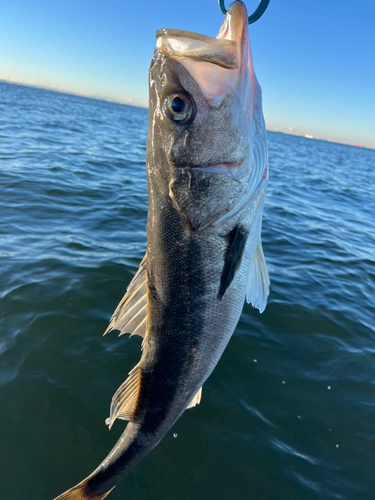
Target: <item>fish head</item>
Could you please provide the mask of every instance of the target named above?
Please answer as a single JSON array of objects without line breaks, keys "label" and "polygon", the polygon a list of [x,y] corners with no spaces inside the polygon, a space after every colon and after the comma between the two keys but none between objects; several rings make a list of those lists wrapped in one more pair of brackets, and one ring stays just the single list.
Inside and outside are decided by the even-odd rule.
[{"label": "fish head", "polygon": [[150,93],[148,155],[148,180],[150,189],[169,197],[175,208],[194,230],[218,227],[227,221],[241,215],[241,211],[247,207],[261,181],[265,182],[264,172],[267,160],[266,146],[257,147],[257,142],[266,143],[261,101],[261,90],[254,73],[249,40],[246,7],[241,1],[235,1],[230,7],[216,38],[185,31],[162,29],[156,33],[157,43],[150,69]]}]

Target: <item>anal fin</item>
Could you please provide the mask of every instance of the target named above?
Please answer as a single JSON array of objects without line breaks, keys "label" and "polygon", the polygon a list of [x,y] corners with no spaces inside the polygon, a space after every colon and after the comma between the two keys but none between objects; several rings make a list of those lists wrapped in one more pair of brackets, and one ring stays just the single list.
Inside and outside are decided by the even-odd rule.
[{"label": "anal fin", "polygon": [[187,409],[191,408],[199,404],[201,400],[202,390],[202,386],[195,395],[191,402],[190,403],[187,407]]}]

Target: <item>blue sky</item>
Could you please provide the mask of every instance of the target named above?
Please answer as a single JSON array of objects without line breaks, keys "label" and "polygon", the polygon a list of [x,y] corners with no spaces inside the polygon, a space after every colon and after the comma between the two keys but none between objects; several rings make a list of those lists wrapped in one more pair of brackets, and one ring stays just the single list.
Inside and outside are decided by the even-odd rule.
[{"label": "blue sky", "polygon": [[[136,2],[127,0],[14,0],[6,2],[2,0],[0,12],[0,79],[34,85],[132,104],[147,106],[148,94],[147,73],[155,44],[154,31],[163,27],[191,30],[215,37],[223,19],[216,0],[145,0]],[[265,119],[268,129],[301,135],[309,135],[323,139],[375,148],[375,0],[363,0],[356,2],[345,0],[272,0],[263,18],[249,28],[256,73],[263,90]],[[247,0],[248,12],[255,10],[258,0]]]}]

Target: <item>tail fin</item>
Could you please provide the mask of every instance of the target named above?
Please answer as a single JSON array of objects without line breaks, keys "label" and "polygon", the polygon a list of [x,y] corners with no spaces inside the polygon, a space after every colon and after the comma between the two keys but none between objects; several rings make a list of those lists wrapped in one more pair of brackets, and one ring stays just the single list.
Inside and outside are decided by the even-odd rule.
[{"label": "tail fin", "polygon": [[107,492],[103,494],[99,494],[92,493],[85,491],[88,483],[88,478],[77,485],[58,496],[53,500],[102,500],[106,498],[110,494],[114,487]]}]

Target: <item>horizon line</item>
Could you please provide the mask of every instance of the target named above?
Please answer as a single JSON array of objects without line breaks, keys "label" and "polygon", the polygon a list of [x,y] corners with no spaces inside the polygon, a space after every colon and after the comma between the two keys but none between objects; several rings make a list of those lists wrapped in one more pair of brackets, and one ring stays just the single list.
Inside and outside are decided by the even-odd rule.
[{"label": "horizon line", "polygon": [[[124,100],[118,100],[97,94],[80,93],[51,86],[47,86],[29,83],[27,83],[0,78],[0,83],[3,83],[48,91],[63,94],[84,98],[100,101],[129,106],[141,109],[149,109],[148,105],[132,102],[132,99]],[[267,132],[279,133],[295,137],[305,138],[309,140],[315,140],[353,147],[360,149],[366,149],[374,151],[375,149],[370,147],[358,144],[339,142],[327,139],[323,139],[319,137],[315,137],[309,134],[293,134],[293,133],[280,130],[274,130],[266,128]]]}]

